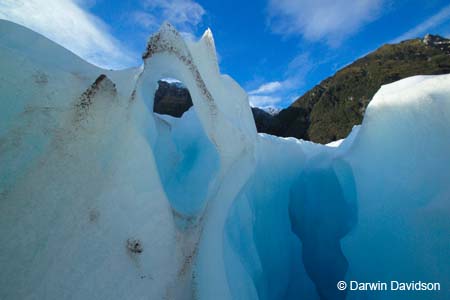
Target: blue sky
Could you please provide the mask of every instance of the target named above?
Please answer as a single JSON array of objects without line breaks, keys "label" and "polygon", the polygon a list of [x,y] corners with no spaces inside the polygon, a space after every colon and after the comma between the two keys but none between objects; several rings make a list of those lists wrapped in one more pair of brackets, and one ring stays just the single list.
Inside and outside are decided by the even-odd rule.
[{"label": "blue sky", "polygon": [[156,31],[164,20],[171,22],[186,38],[196,39],[209,27],[213,32],[219,57],[221,72],[229,74],[248,92],[253,105],[264,107],[269,106],[284,107],[325,78],[333,74],[340,68],[384,44],[421,36],[428,32],[450,37],[450,5],[448,1],[438,0],[300,0],[294,1],[280,0],[230,1],[179,0],[3,0],[0,4],[0,18],[17,22],[43,34],[91,62],[104,67],[119,68],[135,66],[141,64],[140,55],[150,34]]}]

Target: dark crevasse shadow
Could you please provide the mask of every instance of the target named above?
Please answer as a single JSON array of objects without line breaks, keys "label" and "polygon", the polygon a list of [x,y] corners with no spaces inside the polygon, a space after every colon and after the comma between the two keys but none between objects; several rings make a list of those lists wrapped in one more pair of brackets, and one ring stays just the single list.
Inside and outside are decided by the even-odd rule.
[{"label": "dark crevasse shadow", "polygon": [[[292,273],[297,270],[291,270],[294,263],[294,258],[296,254],[293,250],[295,236],[291,233],[287,206],[289,195],[289,182],[283,183],[282,177],[261,175],[248,183],[231,208],[227,221],[225,234],[233,250],[238,256],[242,265],[241,269],[233,266],[233,257],[225,257],[229,274],[228,280],[234,296],[237,300],[241,294],[245,294],[247,298],[252,299],[249,295],[252,291],[248,291],[249,285],[253,287],[253,296],[257,295],[257,299],[284,299],[292,279]],[[241,286],[242,282],[247,282],[245,287]],[[237,278],[235,274],[242,276]]]},{"label": "dark crevasse shadow", "polygon": [[[253,174],[233,203],[229,211],[224,234],[224,239],[227,245],[224,257],[228,278],[228,283],[234,299],[288,300],[293,299],[306,299],[317,300],[315,288],[305,271],[301,257],[300,243],[296,235],[292,232],[288,208],[290,197],[290,189],[294,180],[298,175],[304,164],[302,153],[288,143],[269,144],[271,137],[266,137],[260,140],[261,144],[258,150],[261,155],[256,164],[256,168]],[[297,160],[284,159],[296,155]],[[285,156],[277,154],[284,150]]]},{"label": "dark crevasse shadow", "polygon": [[348,267],[348,262],[342,251],[340,241],[351,229],[356,224],[356,192],[351,168],[344,161],[336,161],[335,163],[318,167],[306,168],[291,189],[289,209],[292,230],[301,241],[303,262],[307,273],[314,283],[322,300],[346,299],[346,291],[339,291],[336,286],[339,281],[344,280]]}]

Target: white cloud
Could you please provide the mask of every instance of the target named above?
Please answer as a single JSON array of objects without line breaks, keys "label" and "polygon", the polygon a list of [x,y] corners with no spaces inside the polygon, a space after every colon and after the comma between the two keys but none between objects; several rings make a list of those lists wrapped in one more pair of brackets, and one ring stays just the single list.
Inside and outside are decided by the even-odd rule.
[{"label": "white cloud", "polygon": [[307,40],[311,41],[326,40],[330,45],[335,46],[342,42],[345,38],[351,35],[357,31],[364,25],[374,20],[379,17],[384,0],[316,0],[312,1],[308,0],[300,0],[296,1],[288,0],[270,0],[268,8],[269,25],[273,32],[286,36],[296,35],[301,36]]},{"label": "white cloud", "polygon": [[101,0],[75,0],[75,4],[76,3],[80,5],[80,7],[87,8],[91,8],[95,6],[99,1],[103,1]]},{"label": "white cloud", "polygon": [[136,11],[132,13],[132,14],[134,21],[139,25],[145,28],[150,29],[156,30],[160,24],[156,17],[149,13],[142,11]]},{"label": "white cloud", "polygon": [[293,78],[288,78],[281,82],[279,81],[275,81],[261,84],[257,89],[252,90],[248,92],[249,96],[249,101],[252,106],[261,108],[265,108],[272,107],[274,108],[279,106],[283,100],[287,100],[285,95],[291,91],[294,85],[294,81]]},{"label": "white cloud", "polygon": [[251,106],[254,107],[264,108],[275,107],[282,101],[282,97],[263,95],[250,95],[249,97],[249,101]]},{"label": "white cloud", "polygon": [[282,88],[282,84],[278,81],[272,81],[274,82],[265,83],[260,86],[256,89],[249,92],[250,95],[260,94],[271,93],[277,91],[281,88]]},{"label": "white cloud", "polygon": [[279,106],[283,99],[283,94],[289,89],[288,85],[290,84],[286,81],[281,82],[279,81],[275,81],[271,82],[267,82],[262,84],[257,88],[248,92],[249,96],[249,101],[252,107],[267,108],[274,108]]},{"label": "white cloud", "polygon": [[391,41],[390,43],[396,43],[407,39],[416,38],[422,36],[443,23],[449,21],[450,15],[450,5],[448,5],[443,8],[437,13],[408,31]]},{"label": "white cloud", "polygon": [[99,19],[83,9],[79,5],[80,1],[68,0],[2,0],[0,3],[0,19],[4,19],[9,20],[27,27],[43,35],[68,49],[88,61],[96,65],[107,68],[121,68],[130,66],[136,63],[139,56],[135,56],[116,40],[110,33],[106,25]]},{"label": "white cloud", "polygon": [[146,29],[154,31],[165,21],[167,21],[173,25],[186,36],[190,36],[192,32],[201,22],[206,12],[201,5],[191,0],[142,0],[142,11],[135,11],[132,15],[135,22]]},{"label": "white cloud", "polygon": [[310,60],[309,53],[301,53],[292,59],[287,68],[281,81],[274,81],[263,83],[257,88],[249,91],[249,101],[252,106],[267,108],[268,107],[278,107],[283,104],[290,104],[292,101],[293,94],[297,95],[299,89],[301,89],[304,84],[304,79],[307,74],[315,66]]}]

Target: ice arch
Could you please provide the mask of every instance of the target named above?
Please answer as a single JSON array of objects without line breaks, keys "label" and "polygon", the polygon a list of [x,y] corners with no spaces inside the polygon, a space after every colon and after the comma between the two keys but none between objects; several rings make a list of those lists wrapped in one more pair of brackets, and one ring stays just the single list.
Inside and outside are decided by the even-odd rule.
[{"label": "ice arch", "polygon": [[[195,189],[198,195],[186,202],[183,182],[171,179],[167,181],[167,189],[171,203],[177,212],[191,217],[199,216],[204,209],[207,202],[207,198],[217,192],[217,186],[231,165],[245,152],[251,152],[252,145],[251,141],[256,135],[256,129],[251,117],[251,112],[247,105],[247,96],[233,80],[227,76],[220,75],[216,58],[214,42],[211,31],[207,30],[198,43],[187,43],[169,23],[165,23],[158,32],[150,38],[146,50],[143,55],[144,64],[137,80],[133,96],[143,99],[148,111],[153,111],[154,97],[158,80],[162,78],[176,78],[184,83],[191,94],[195,116],[190,117],[201,131],[202,135],[202,149],[206,155],[199,156],[200,161],[194,162],[194,153],[187,154],[185,160],[174,170],[163,155],[155,155],[161,173],[163,178],[178,172],[186,174],[186,168],[191,168],[199,167],[198,172],[190,175],[197,175]],[[149,142],[157,149],[168,143],[167,136],[168,125],[157,116],[149,126],[148,130],[155,134],[149,134]],[[211,172],[200,174],[201,165],[210,164]],[[185,152],[201,148],[199,143],[196,149],[185,149]],[[160,153],[165,153],[162,148]]]},{"label": "ice arch", "polygon": [[[205,156],[196,161],[201,177],[195,179],[197,189],[195,193],[198,198],[188,202],[184,200],[183,186],[177,182],[170,179],[189,164],[182,163],[174,167],[169,166],[163,152],[181,145],[179,137],[170,137],[169,130],[177,128],[176,121],[170,124],[158,117],[136,119],[155,154],[155,159],[163,185],[175,215],[175,219],[181,231],[184,257],[183,268],[183,277],[190,278],[196,294],[200,299],[222,298],[227,300],[231,297],[223,258],[226,246],[222,238],[228,210],[236,196],[251,174],[254,167],[256,131],[246,93],[229,76],[220,74],[215,53],[215,47],[211,31],[207,30],[199,42],[194,43],[186,42],[172,26],[166,22],[158,32],[150,38],[147,48],[143,55],[144,64],[137,78],[131,98],[145,103],[147,114],[153,110],[153,96],[157,87],[157,80],[161,78],[176,78],[184,83],[191,95],[193,103],[192,112],[188,112],[187,118],[191,118],[196,129],[195,135],[201,135],[196,148],[203,147]],[[144,114],[134,108],[134,115]],[[191,164],[191,171],[197,167]],[[208,173],[200,173],[208,169]]]}]

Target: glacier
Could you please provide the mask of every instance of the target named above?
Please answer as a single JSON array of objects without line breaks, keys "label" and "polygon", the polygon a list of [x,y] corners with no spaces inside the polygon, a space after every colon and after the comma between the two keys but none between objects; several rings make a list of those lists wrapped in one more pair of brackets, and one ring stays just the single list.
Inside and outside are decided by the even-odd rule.
[{"label": "glacier", "polygon": [[[245,91],[229,76],[220,74],[212,33],[208,29],[198,42],[185,41],[171,25],[166,23],[150,38],[140,67],[116,71],[101,69],[86,62],[69,51],[38,34],[11,22],[0,20],[0,268],[0,299],[399,299],[449,299],[450,257],[450,75],[411,77],[382,87],[371,101],[362,124],[355,127],[346,139],[327,145],[257,133]],[[189,89],[194,106],[179,119],[153,113],[153,97],[160,78],[177,78]],[[340,291],[335,287],[339,280],[364,282],[413,281],[441,282],[442,290],[433,292],[363,291]]]}]

